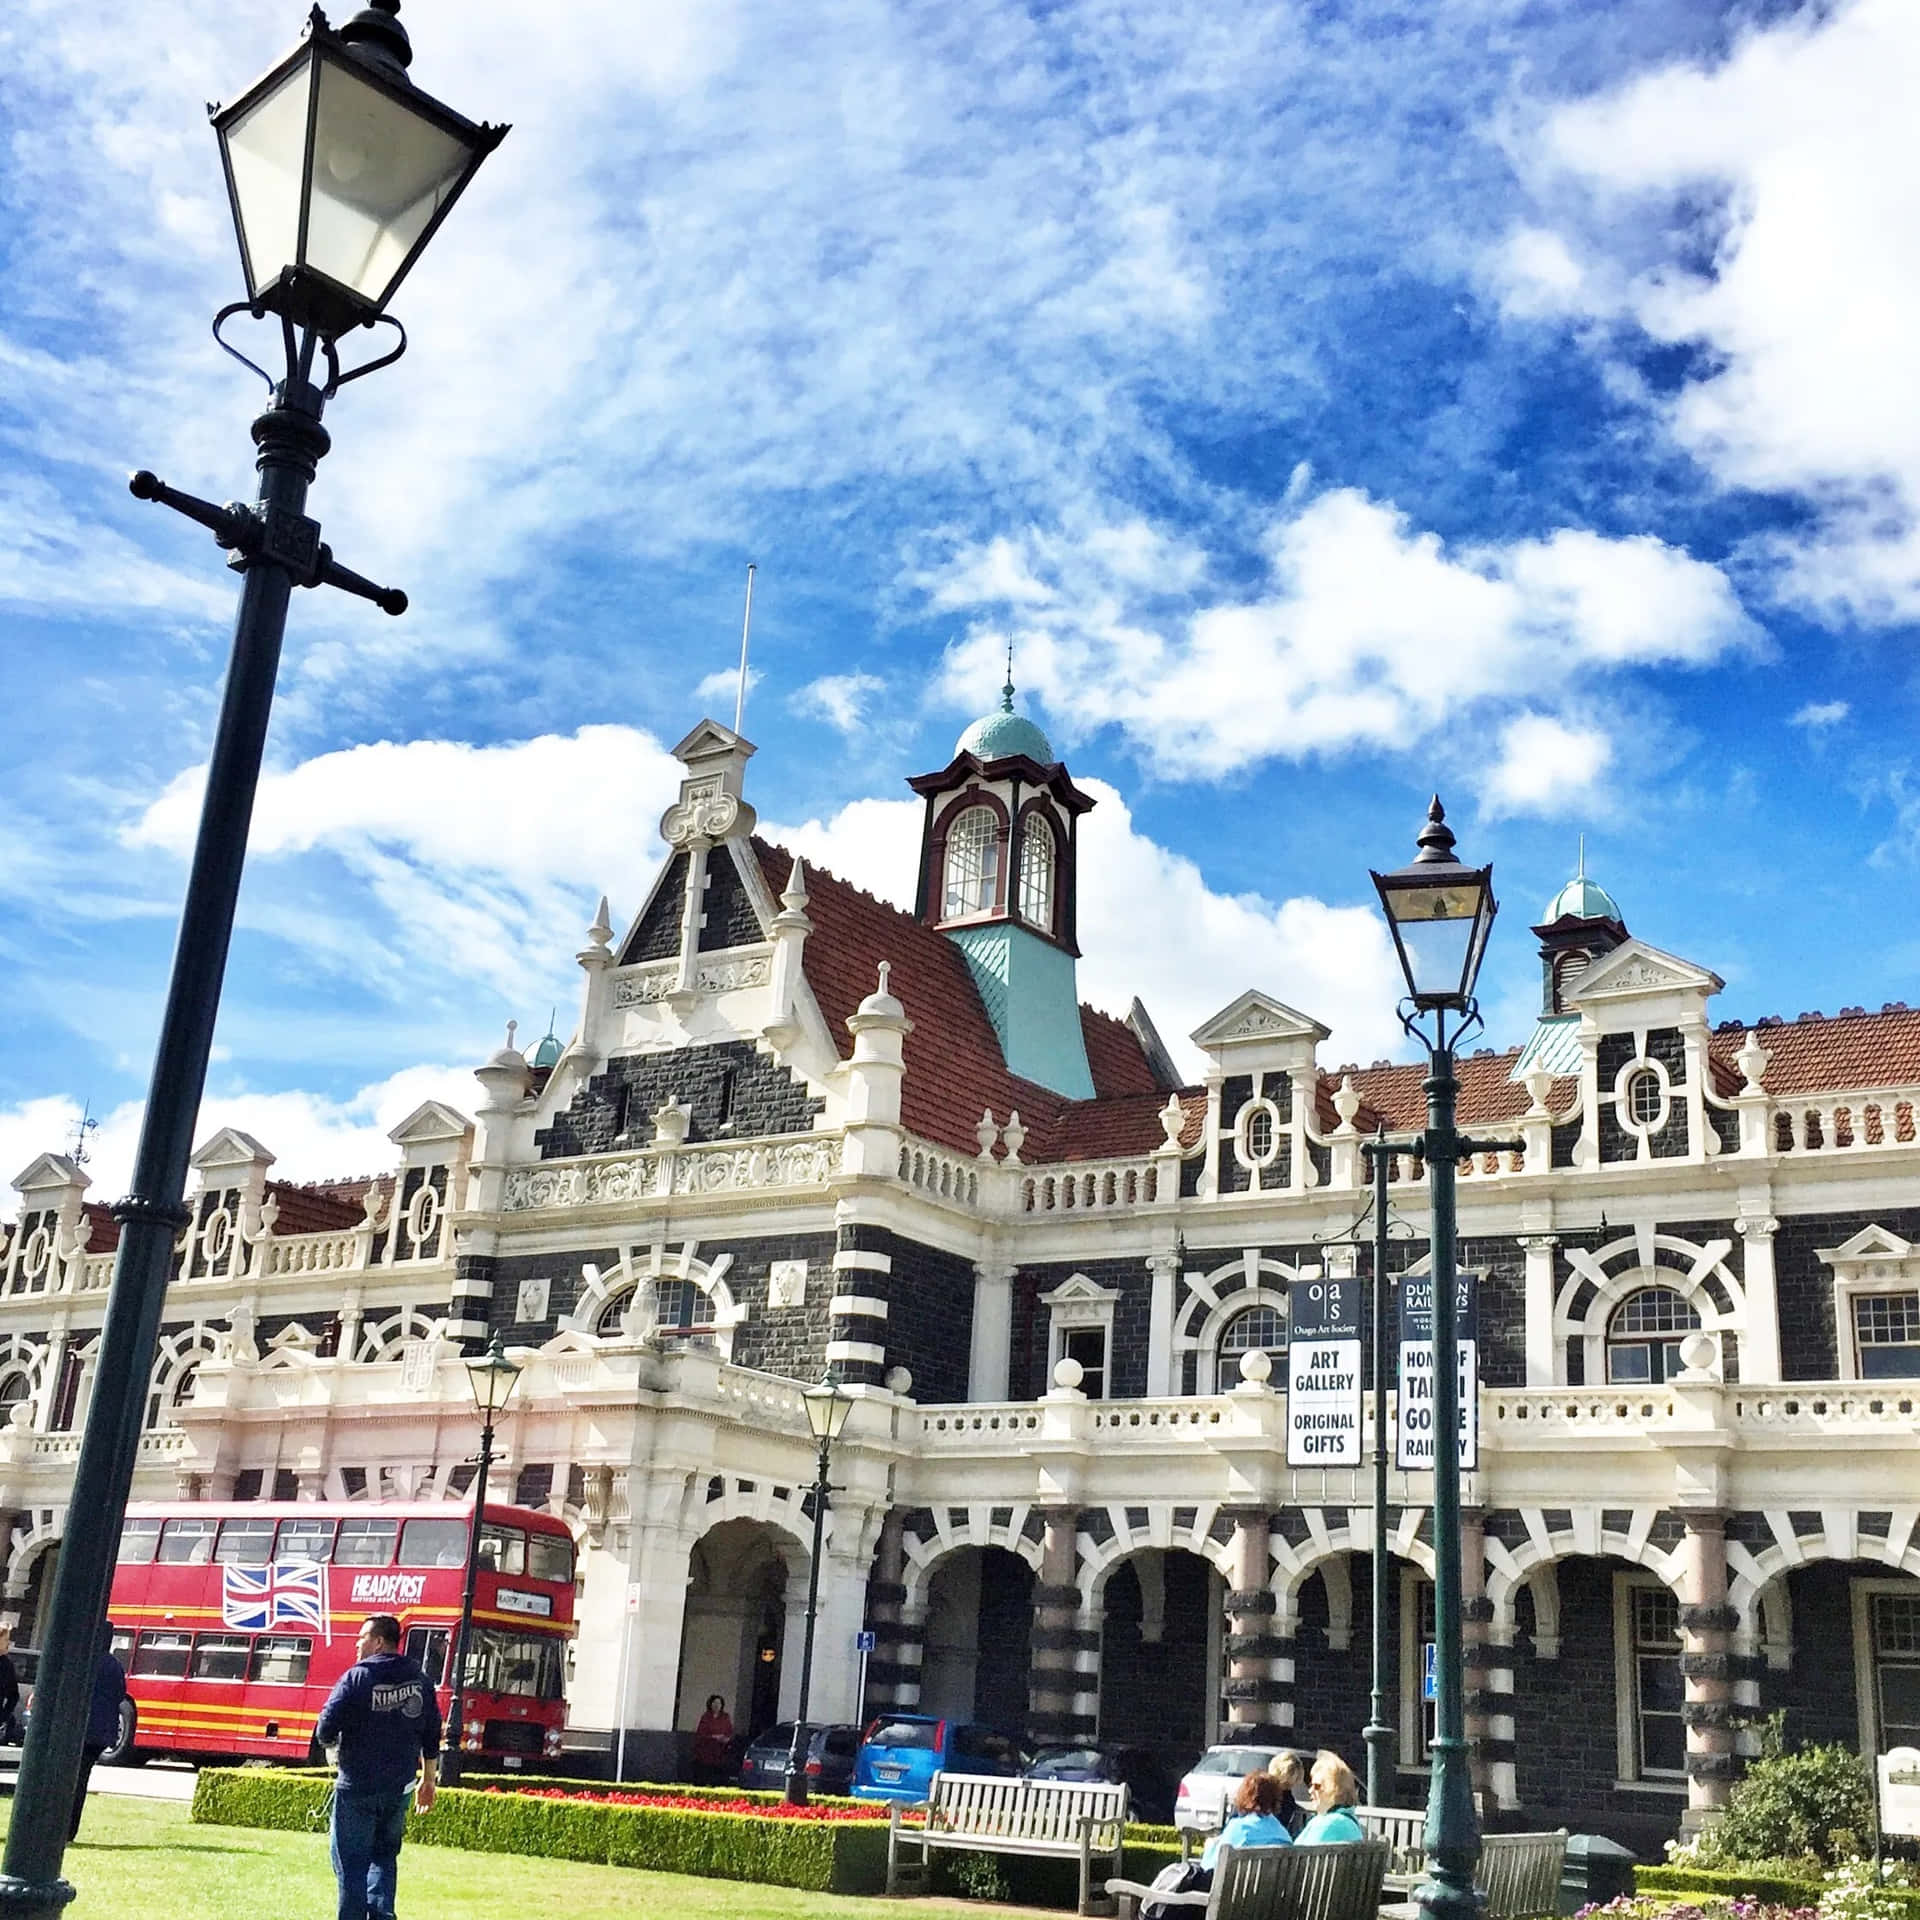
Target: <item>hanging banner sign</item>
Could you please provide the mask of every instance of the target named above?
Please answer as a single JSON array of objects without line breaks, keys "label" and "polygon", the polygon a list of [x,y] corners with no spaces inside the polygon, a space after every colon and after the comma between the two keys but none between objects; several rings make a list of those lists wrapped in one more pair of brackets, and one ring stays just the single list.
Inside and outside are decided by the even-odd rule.
[{"label": "hanging banner sign", "polygon": [[[1431,1471],[1434,1459],[1434,1395],[1432,1329],[1432,1281],[1425,1275],[1412,1275],[1401,1278],[1399,1296],[1399,1364],[1395,1456],[1395,1468],[1404,1471]],[[1463,1472],[1478,1466],[1477,1290],[1473,1274],[1458,1274],[1455,1307],[1459,1382],[1459,1466]]]},{"label": "hanging banner sign", "polygon": [[1355,1279],[1322,1277],[1292,1281],[1289,1291],[1288,1402],[1287,1462],[1291,1466],[1360,1466],[1362,1459],[1360,1285]]}]

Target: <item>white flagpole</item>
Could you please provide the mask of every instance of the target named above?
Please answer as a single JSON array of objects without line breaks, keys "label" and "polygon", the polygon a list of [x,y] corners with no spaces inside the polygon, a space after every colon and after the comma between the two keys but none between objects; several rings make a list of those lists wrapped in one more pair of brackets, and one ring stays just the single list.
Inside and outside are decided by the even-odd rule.
[{"label": "white flagpole", "polygon": [[753,586],[756,569],[755,563],[748,563],[745,601],[734,727],[734,733],[739,734],[743,725],[744,707],[748,686],[748,656]]}]

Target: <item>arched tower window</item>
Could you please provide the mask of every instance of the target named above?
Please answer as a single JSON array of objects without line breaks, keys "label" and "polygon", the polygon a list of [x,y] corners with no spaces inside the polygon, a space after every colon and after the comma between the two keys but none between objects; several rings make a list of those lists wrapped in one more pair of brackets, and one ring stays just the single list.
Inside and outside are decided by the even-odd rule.
[{"label": "arched tower window", "polygon": [[1680,1349],[1684,1335],[1701,1327],[1698,1314],[1680,1294],[1666,1287],[1650,1286],[1632,1292],[1615,1311],[1608,1325],[1606,1341],[1607,1378],[1611,1383],[1660,1384],[1682,1372]]},{"label": "arched tower window", "polygon": [[984,804],[965,806],[949,821],[946,840],[942,919],[954,919],[991,911],[996,904],[1000,862],[999,821],[995,810]]},{"label": "arched tower window", "polygon": [[1564,1010],[1570,997],[1576,990],[1591,964],[1591,956],[1583,949],[1570,949],[1560,954],[1554,961],[1553,972],[1555,1011]]},{"label": "arched tower window", "polygon": [[1238,1381],[1238,1361],[1247,1352],[1258,1349],[1274,1357],[1284,1352],[1287,1344],[1287,1333],[1279,1311],[1271,1305],[1256,1305],[1243,1310],[1230,1320],[1221,1333],[1218,1349],[1218,1376],[1222,1383],[1230,1385]]},{"label": "arched tower window", "polygon": [[1056,836],[1048,816],[1037,810],[1028,814],[1022,826],[1019,886],[1019,912],[1023,922],[1050,935],[1054,930],[1058,851]]}]

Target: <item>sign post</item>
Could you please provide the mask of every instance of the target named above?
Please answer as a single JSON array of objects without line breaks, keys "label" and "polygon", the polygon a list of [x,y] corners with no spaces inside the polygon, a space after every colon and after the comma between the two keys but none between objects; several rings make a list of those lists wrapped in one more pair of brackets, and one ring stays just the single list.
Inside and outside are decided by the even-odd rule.
[{"label": "sign post", "polygon": [[1287,1423],[1287,1461],[1290,1466],[1357,1467],[1362,1463],[1361,1289],[1356,1279],[1321,1276],[1290,1282]]},{"label": "sign post", "polygon": [[867,1687],[868,1660],[877,1645],[877,1636],[872,1629],[863,1628],[856,1633],[856,1649],[858,1656],[858,1688],[855,1705],[856,1718],[864,1724]]},{"label": "sign post", "polygon": [[[1397,1402],[1395,1467],[1402,1471],[1431,1471],[1435,1462],[1432,1281],[1425,1275],[1408,1275],[1401,1278],[1399,1310],[1399,1388]],[[1474,1275],[1462,1271],[1457,1277],[1455,1300],[1459,1394],[1458,1462],[1462,1472],[1476,1469],[1478,1444],[1477,1291]]]}]

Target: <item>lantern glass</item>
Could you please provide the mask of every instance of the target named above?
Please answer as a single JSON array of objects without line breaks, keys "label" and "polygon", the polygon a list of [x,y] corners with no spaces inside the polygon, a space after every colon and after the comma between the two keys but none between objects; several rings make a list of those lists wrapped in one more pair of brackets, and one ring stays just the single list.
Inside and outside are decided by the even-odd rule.
[{"label": "lantern glass", "polygon": [[249,294],[256,295],[297,261],[312,78],[312,64],[305,59],[273,81],[222,130]]},{"label": "lantern glass", "polygon": [[817,1385],[804,1390],[802,1396],[810,1430],[816,1440],[830,1443],[838,1439],[852,1407],[852,1398],[830,1380],[824,1380]]},{"label": "lantern glass", "polygon": [[477,1411],[487,1418],[505,1406],[519,1377],[520,1367],[507,1357],[500,1337],[495,1335],[484,1354],[469,1359],[466,1364]]},{"label": "lantern glass", "polygon": [[1498,908],[1492,894],[1492,867],[1466,868],[1453,857],[1454,840],[1436,796],[1418,841],[1421,850],[1414,863],[1390,874],[1372,874],[1412,1000],[1419,1010],[1464,1012],[1470,1007],[1490,928]]},{"label": "lantern glass", "polygon": [[358,61],[329,55],[319,58],[304,263],[346,288],[376,310],[383,306],[437,214],[454,196],[470,168],[472,145],[366,76]]}]

